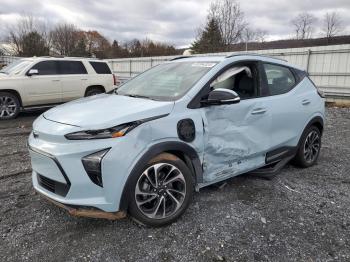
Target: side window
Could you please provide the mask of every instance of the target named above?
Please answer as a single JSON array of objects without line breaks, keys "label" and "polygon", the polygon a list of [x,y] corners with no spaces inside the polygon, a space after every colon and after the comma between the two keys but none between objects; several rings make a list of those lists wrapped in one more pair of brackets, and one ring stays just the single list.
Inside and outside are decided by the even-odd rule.
[{"label": "side window", "polygon": [[293,74],[289,68],[282,66],[275,65],[271,64],[264,64],[264,69],[266,74],[270,95],[276,95],[283,94],[288,92],[295,86],[296,82],[295,78]]},{"label": "side window", "polygon": [[211,85],[213,89],[222,88],[229,89],[235,91],[239,95],[241,99],[245,99],[254,98],[258,97],[258,87],[256,79],[256,73],[255,75],[254,65],[242,65],[240,66],[236,65],[227,70],[222,74],[217,77]]},{"label": "side window", "polygon": [[56,61],[42,61],[33,66],[31,69],[37,69],[38,71],[38,75],[57,75],[58,73],[57,65]]},{"label": "side window", "polygon": [[110,69],[106,63],[102,62],[89,62],[94,69],[97,74],[112,74],[111,70]]},{"label": "side window", "polygon": [[85,67],[81,61],[58,61],[60,70],[60,74],[87,74],[86,68]]}]

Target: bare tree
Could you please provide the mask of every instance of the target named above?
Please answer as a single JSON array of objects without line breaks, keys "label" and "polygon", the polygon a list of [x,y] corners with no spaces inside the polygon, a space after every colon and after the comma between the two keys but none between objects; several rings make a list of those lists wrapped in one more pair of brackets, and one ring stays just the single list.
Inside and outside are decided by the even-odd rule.
[{"label": "bare tree", "polygon": [[218,23],[220,31],[224,44],[228,49],[231,44],[238,43],[241,38],[243,31],[247,25],[244,18],[244,14],[241,8],[239,3],[235,0],[217,0],[210,5],[209,14],[209,20],[214,19]]},{"label": "bare tree", "polygon": [[324,16],[323,27],[322,31],[323,31],[327,39],[335,36],[342,32],[343,28],[342,26],[342,22],[337,12],[327,12]]},{"label": "bare tree", "polygon": [[305,13],[301,13],[292,20],[291,22],[295,29],[295,37],[298,39],[307,39],[311,38],[314,28],[314,24],[316,21],[316,17],[311,14],[304,12]]},{"label": "bare tree", "polygon": [[247,26],[243,31],[241,37],[241,41],[245,43],[245,48],[247,52],[248,50],[248,46],[249,42],[264,42],[267,34],[267,31],[258,29],[254,30]]},{"label": "bare tree", "polygon": [[74,50],[78,43],[80,39],[78,35],[79,30],[77,29],[75,25],[71,24],[63,23],[64,24],[59,24],[52,30],[50,34],[52,39],[52,46],[55,52],[61,55],[69,56]]}]

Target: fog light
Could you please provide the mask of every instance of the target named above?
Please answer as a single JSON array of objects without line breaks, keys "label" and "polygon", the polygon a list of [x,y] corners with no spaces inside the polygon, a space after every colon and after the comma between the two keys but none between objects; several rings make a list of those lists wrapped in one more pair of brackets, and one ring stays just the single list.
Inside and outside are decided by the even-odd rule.
[{"label": "fog light", "polygon": [[82,163],[84,167],[84,168],[92,182],[101,187],[103,187],[102,175],[101,170],[101,163],[103,158],[107,153],[110,149],[110,148],[103,150],[86,156],[82,158]]}]

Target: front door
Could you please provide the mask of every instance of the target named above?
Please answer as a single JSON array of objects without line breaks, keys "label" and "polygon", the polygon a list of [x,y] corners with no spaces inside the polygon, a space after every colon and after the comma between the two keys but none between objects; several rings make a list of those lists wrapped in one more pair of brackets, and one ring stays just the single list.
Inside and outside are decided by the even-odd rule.
[{"label": "front door", "polygon": [[221,82],[217,83],[211,88],[226,88],[231,89],[237,93],[242,99],[238,104],[210,106],[201,108],[204,126],[204,182],[208,183],[225,179],[260,167],[265,164],[265,155],[270,146],[271,115],[269,111],[268,98],[260,96],[259,82],[258,79],[259,75],[254,63],[244,65],[250,68],[250,74],[245,70],[230,70],[240,72]]},{"label": "front door", "polygon": [[51,61],[45,61],[39,62],[30,69],[38,69],[38,74],[26,77],[25,85],[24,87],[27,97],[25,106],[43,105],[54,104],[62,102],[62,84],[58,72],[57,65],[56,61],[49,60]]}]

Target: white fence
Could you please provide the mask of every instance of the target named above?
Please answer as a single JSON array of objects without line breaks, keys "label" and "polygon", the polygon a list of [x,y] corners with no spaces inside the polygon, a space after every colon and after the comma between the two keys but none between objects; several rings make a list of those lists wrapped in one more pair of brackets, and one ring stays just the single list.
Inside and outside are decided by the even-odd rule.
[{"label": "white fence", "polygon": [[[291,63],[303,68],[309,73],[312,79],[325,93],[330,98],[350,98],[350,44],[344,45],[325,46],[302,48],[280,49],[267,50],[249,51],[250,52],[279,57],[284,59]],[[123,79],[131,78],[155,65],[162,63],[177,56],[164,56],[162,57],[128,58],[126,59],[109,59],[108,61],[112,69],[117,75]],[[212,55],[228,55],[233,53],[231,52],[226,53],[204,54],[199,56]]]},{"label": "white fence", "polygon": [[[323,46],[302,48],[280,49],[249,51],[250,52],[274,56],[285,59],[289,62],[303,68],[308,72],[315,83],[319,87],[323,90],[328,98],[343,98],[350,99],[350,44],[345,45]],[[169,60],[177,56],[164,56],[162,57],[128,58],[122,59],[107,59],[112,69],[122,80],[126,80],[137,75],[154,66]],[[0,56],[0,64],[7,64],[17,59],[16,57],[4,56]],[[233,53],[229,52],[227,53],[204,54],[200,56],[211,55],[228,55]]]}]

